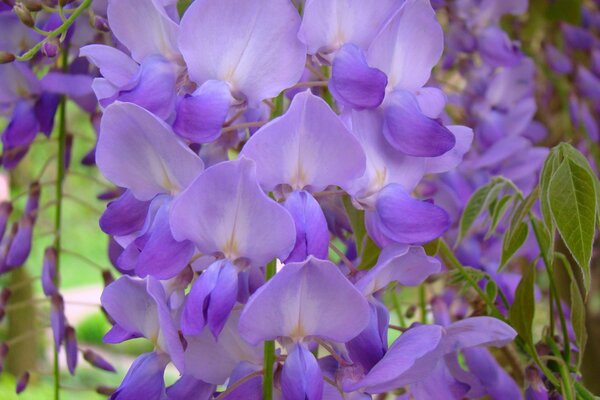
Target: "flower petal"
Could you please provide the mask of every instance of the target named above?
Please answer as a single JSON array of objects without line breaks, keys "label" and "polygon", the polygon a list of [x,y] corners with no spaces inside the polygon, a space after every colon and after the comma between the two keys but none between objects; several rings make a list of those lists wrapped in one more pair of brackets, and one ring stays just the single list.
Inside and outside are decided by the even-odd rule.
[{"label": "flower petal", "polygon": [[323,376],[315,357],[303,344],[294,344],[286,359],[281,374],[281,388],[284,399],[292,400],[321,400],[323,393]]}]

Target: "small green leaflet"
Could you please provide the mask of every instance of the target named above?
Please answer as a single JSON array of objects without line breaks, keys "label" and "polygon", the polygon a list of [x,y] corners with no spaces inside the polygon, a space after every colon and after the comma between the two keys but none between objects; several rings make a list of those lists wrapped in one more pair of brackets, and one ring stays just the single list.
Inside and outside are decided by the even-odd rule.
[{"label": "small green leaflet", "polygon": [[585,320],[586,307],[576,281],[571,279],[570,289],[571,301],[571,321],[576,340],[577,345],[579,349],[578,364],[578,368],[581,363],[583,354],[587,340],[587,336]]},{"label": "small green leaflet", "polygon": [[532,265],[528,265],[525,270],[515,293],[515,299],[509,311],[509,319],[511,324],[522,338],[529,344],[533,344],[532,327],[535,309],[534,289],[535,279],[535,267]]}]

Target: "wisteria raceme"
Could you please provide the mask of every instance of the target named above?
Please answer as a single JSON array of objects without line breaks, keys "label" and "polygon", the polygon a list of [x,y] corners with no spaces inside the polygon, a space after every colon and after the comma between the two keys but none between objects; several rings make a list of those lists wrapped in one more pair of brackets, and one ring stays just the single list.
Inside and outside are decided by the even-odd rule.
[{"label": "wisteria raceme", "polygon": [[[600,104],[600,5],[577,4],[579,24],[568,15],[545,26],[532,10],[544,9],[550,17],[562,6],[525,0],[74,0],[5,0],[0,3],[0,115],[7,117],[2,136],[2,167],[16,175],[27,169],[38,147],[56,143],[57,150],[32,175],[26,191],[0,199],[0,275],[18,276],[41,248],[41,297],[12,302],[16,293],[31,282],[17,282],[1,292],[0,315],[13,321],[18,310],[43,301],[53,346],[54,399],[70,386],[61,383],[61,363],[72,376],[82,367],[78,352],[89,365],[106,373],[123,372],[102,350],[78,347],[86,341],[70,315],[71,300],[61,285],[66,254],[101,271],[104,285],[99,304],[110,326],[101,339],[106,345],[143,340],[117,388],[103,382],[94,390],[115,400],[242,399],[291,400],[592,398],[582,381],[592,375],[582,369],[586,338],[585,304],[592,295],[593,242],[600,217],[597,112]],[[63,204],[67,199],[94,211],[95,206],[71,192],[70,176],[78,176],[103,188],[96,198],[109,202],[99,217],[99,229],[107,235],[115,275],[94,258],[71,249]],[[72,102],[94,135],[80,152],[81,127],[70,124]],[[1,368],[11,348],[36,336],[34,330],[1,341]],[[23,392],[40,373],[32,366],[18,370],[17,393]],[[577,132],[568,137],[581,152],[564,142],[549,150],[563,124]],[[534,309],[549,321],[540,329],[534,325]],[[554,270],[559,261],[567,276],[565,288]],[[530,33],[560,28],[543,40]],[[544,108],[556,108],[558,116],[546,115]],[[53,236],[40,248],[39,236]],[[55,177],[45,174],[55,164]],[[540,89],[542,78],[552,83]],[[104,179],[92,175],[95,166]]]}]

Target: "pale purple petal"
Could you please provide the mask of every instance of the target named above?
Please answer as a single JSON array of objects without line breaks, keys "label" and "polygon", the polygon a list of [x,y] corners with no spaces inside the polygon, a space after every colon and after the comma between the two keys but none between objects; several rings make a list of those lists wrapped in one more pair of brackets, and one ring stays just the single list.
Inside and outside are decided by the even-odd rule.
[{"label": "pale purple petal", "polygon": [[101,75],[111,83],[117,86],[123,86],[127,84],[137,75],[139,68],[138,64],[127,55],[121,51],[113,47],[104,45],[93,44],[80,48],[79,56],[85,57],[100,70]]},{"label": "pale purple petal", "polygon": [[299,192],[295,191],[289,195],[283,204],[285,208],[289,211],[294,220],[296,229],[296,242],[294,248],[286,260],[286,262],[291,262],[302,261],[311,255],[321,259],[326,259],[328,255],[329,237],[329,232],[326,219],[319,204],[312,195],[304,191]]},{"label": "pale purple petal", "polygon": [[289,263],[262,287],[251,296],[242,313],[239,326],[241,335],[250,343],[254,344],[279,337],[288,337],[297,340],[310,336],[318,336],[332,341],[345,342],[358,335],[366,326],[369,320],[369,306],[364,298],[332,262],[310,257],[302,263]]},{"label": "pale purple petal", "polygon": [[100,218],[99,225],[103,232],[113,236],[126,236],[142,229],[149,211],[151,201],[140,201],[135,198],[130,190],[127,190],[117,199],[109,203],[106,209]]},{"label": "pale purple petal", "polygon": [[199,84],[209,80],[221,80],[230,84],[232,93],[237,97],[245,98],[252,104],[276,96],[284,89],[298,82],[303,72],[305,63],[305,46],[296,38],[301,19],[298,12],[288,0],[259,0],[251,2],[240,2],[236,0],[226,0],[214,1],[200,0],[194,2],[187,10],[181,22],[181,31],[179,46],[186,62],[191,79]]},{"label": "pale purple petal", "polygon": [[179,27],[166,13],[161,5],[155,0],[110,0],[107,9],[107,14],[111,30],[119,41],[126,46],[136,61],[141,62],[148,56],[160,54],[168,58],[173,58],[177,56],[177,39]]},{"label": "pale purple petal", "polygon": [[106,177],[119,186],[130,189],[138,200],[150,200],[158,193],[173,193],[184,189],[203,168],[201,159],[175,137],[170,127],[142,107],[129,103],[115,103],[107,108],[102,119],[101,130],[96,153],[96,160],[99,168]]},{"label": "pale purple petal", "polygon": [[281,374],[281,390],[285,399],[294,400],[322,400],[324,382],[322,373],[315,357],[303,344],[294,344],[286,359]]},{"label": "pale purple petal", "polygon": [[427,256],[422,247],[395,244],[385,247],[382,251],[376,265],[367,272],[356,284],[357,288],[365,295],[369,295],[387,287],[390,282],[396,282],[404,286],[416,286],[423,282],[431,274],[439,272],[441,267],[440,263],[437,259]]},{"label": "pale purple petal", "polygon": [[436,19],[434,11],[427,0],[407,0],[400,9],[393,16],[373,41],[368,51],[367,58],[369,65],[382,71],[388,76],[388,84],[389,88],[415,91],[422,87],[428,80],[432,69],[441,56],[444,44],[442,28]]},{"label": "pale purple petal", "polygon": [[493,67],[513,67],[517,65],[523,57],[518,43],[512,42],[505,31],[496,26],[490,26],[480,33],[478,40],[479,52],[484,62]]},{"label": "pale purple petal", "polygon": [[453,125],[451,126],[447,126],[448,130],[454,135],[456,142],[454,147],[443,155],[436,157],[426,158],[426,164],[427,172],[432,173],[441,173],[449,171],[457,167],[463,160],[463,156],[471,149],[471,145],[473,141],[474,134],[472,129],[465,126]]},{"label": "pale purple petal", "polygon": [[192,398],[199,399],[210,399],[216,390],[216,386],[194,378],[190,375],[183,375],[172,385],[166,389],[167,398],[170,400],[188,400]]},{"label": "pale purple petal", "polygon": [[394,147],[408,155],[418,157],[433,157],[440,156],[454,147],[456,143],[456,137],[439,121],[428,117],[423,114],[414,95],[408,91],[396,90],[389,95],[384,110],[385,121],[384,128],[384,134],[389,143]]},{"label": "pale purple petal", "polygon": [[76,98],[93,94],[92,93],[92,77],[81,74],[67,74],[59,72],[49,72],[39,81],[43,90],[51,93],[62,94]]},{"label": "pale purple petal", "polygon": [[442,90],[435,87],[425,87],[418,90],[415,95],[420,109],[424,115],[430,118],[439,118],[443,111],[447,103],[448,99],[446,95]]},{"label": "pale purple petal", "polygon": [[182,193],[174,200],[171,210],[171,226],[174,238],[179,241],[185,239],[193,241],[201,252],[208,255],[222,254],[231,261],[242,259],[253,265],[263,265],[275,258],[284,259],[293,248],[295,241],[295,232],[293,220],[286,210],[264,194],[256,180],[255,164],[251,161],[244,158],[235,161],[224,162],[209,168],[203,173]]},{"label": "pale purple petal", "polygon": [[277,185],[286,184],[297,190],[319,191],[330,185],[347,186],[363,174],[365,167],[365,157],[360,145],[337,116],[322,99],[306,91],[295,96],[288,110],[282,117],[275,119],[263,127],[253,135],[244,147],[241,154],[255,161],[258,179],[265,190],[273,190]]},{"label": "pale purple petal", "polygon": [[479,346],[492,346],[501,347],[511,342],[517,335],[516,331],[511,327],[502,321],[492,317],[483,316],[479,317],[473,317],[455,322],[445,328],[445,333],[442,345],[444,353],[448,353],[467,348]]},{"label": "pale purple petal", "polygon": [[357,109],[375,108],[381,104],[385,96],[385,89],[387,85],[387,78],[385,74],[378,69],[369,67],[365,57],[364,51],[354,44],[346,44],[337,53],[332,65],[332,74],[329,84],[329,88],[337,101],[344,105]]},{"label": "pale purple petal", "polygon": [[370,306],[370,318],[369,323],[365,329],[357,336],[345,344],[349,356],[353,363],[358,364],[363,368],[366,373],[382,359],[387,350],[388,340],[387,334],[389,321],[389,312],[384,304],[373,299],[369,304]]},{"label": "pale purple petal", "polygon": [[134,399],[155,400],[165,400],[164,370],[169,361],[166,355],[153,352],[143,354],[136,359],[131,366],[118,389],[111,395],[110,400],[130,400]]}]

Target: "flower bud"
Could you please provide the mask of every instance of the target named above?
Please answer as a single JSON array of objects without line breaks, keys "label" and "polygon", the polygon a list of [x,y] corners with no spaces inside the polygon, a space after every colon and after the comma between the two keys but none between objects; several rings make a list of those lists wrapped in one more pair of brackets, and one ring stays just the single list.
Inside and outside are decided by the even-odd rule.
[{"label": "flower bud", "polygon": [[40,192],[40,186],[39,182],[34,182],[30,184],[28,198],[25,207],[24,213],[32,217],[35,222],[35,218],[36,219],[39,206]]},{"label": "flower bud", "polygon": [[96,393],[100,394],[101,395],[111,396],[116,390],[117,389],[113,387],[103,386],[100,386],[96,387]]},{"label": "flower bud", "polygon": [[64,338],[65,332],[65,325],[64,302],[62,296],[58,294],[54,294],[51,299],[51,307],[50,318],[53,334],[55,347],[58,349]]},{"label": "flower bud", "polygon": [[15,55],[9,52],[4,51],[0,51],[0,64],[4,64],[13,62],[15,59]]},{"label": "flower bud", "polygon": [[44,56],[49,58],[53,58],[57,56],[59,48],[59,46],[58,42],[55,37],[51,39],[47,40],[42,46],[41,51]]},{"label": "flower bud", "polygon": [[113,276],[111,271],[107,269],[106,269],[102,271],[102,276],[104,284],[104,288],[113,282],[114,282],[114,276]]},{"label": "flower bud", "polygon": [[19,394],[23,392],[26,388],[29,382],[30,375],[27,371],[23,373],[19,379],[16,384],[16,394]]},{"label": "flower bud", "polygon": [[68,133],[66,136],[65,141],[64,165],[66,171],[67,170],[69,169],[72,157],[72,156],[73,138],[74,140],[73,134]]},{"label": "flower bud", "polygon": [[1,373],[4,367],[4,362],[9,351],[9,347],[7,343],[6,342],[2,342],[1,344],[0,342],[0,373]]},{"label": "flower bud", "polygon": [[72,326],[67,326],[65,333],[65,350],[68,369],[72,376],[74,375],[77,364],[78,358],[78,353],[77,340],[75,330]]},{"label": "flower bud", "polygon": [[46,296],[51,296],[57,294],[58,292],[57,288],[55,283],[57,279],[56,258],[56,250],[52,247],[48,247],[45,251],[44,256],[41,276],[41,280],[43,291]]},{"label": "flower bud", "polygon": [[21,2],[17,2],[13,8],[14,13],[15,13],[23,24],[31,28],[34,26],[34,20],[29,9]]},{"label": "flower bud", "polygon": [[30,254],[32,238],[33,220],[29,215],[23,215],[18,225],[18,228],[7,253],[5,262],[7,267],[12,269],[20,266],[24,264]]},{"label": "flower bud", "polygon": [[41,1],[37,0],[21,0],[21,1],[28,10],[32,12],[36,12],[42,10],[42,5]]},{"label": "flower bud", "polygon": [[84,359],[93,366],[100,369],[110,372],[116,372],[115,368],[107,361],[99,355],[93,351],[89,349],[84,351],[83,356]]},{"label": "flower bud", "polygon": [[13,208],[11,203],[6,201],[1,203],[0,204],[0,239],[1,241],[4,236],[4,232],[5,234],[6,227],[8,220]]},{"label": "flower bud", "polygon": [[63,7],[73,2],[75,0],[59,0],[59,3],[60,7]]},{"label": "flower bud", "polygon": [[94,15],[92,24],[95,29],[102,32],[110,32],[110,28],[108,22],[105,18],[99,16],[95,16]]}]

